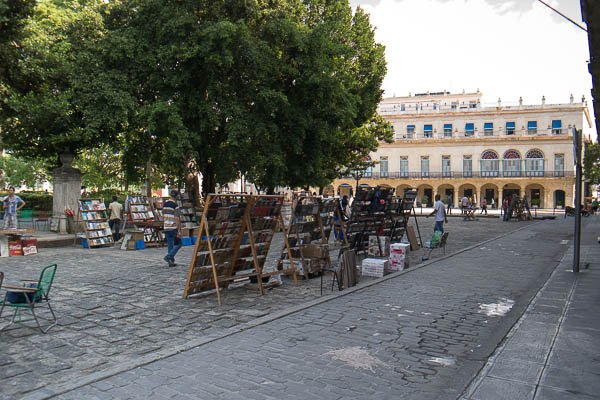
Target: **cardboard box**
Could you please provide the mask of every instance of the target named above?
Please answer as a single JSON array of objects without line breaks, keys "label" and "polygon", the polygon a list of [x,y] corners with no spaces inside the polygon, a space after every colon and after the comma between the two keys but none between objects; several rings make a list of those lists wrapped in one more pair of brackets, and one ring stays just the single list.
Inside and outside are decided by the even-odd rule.
[{"label": "cardboard box", "polygon": [[311,244],[304,246],[302,249],[303,256],[307,258],[326,258],[327,256],[327,248],[319,246],[312,244]]},{"label": "cardboard box", "polygon": [[395,243],[391,245],[391,250],[389,260],[390,261],[389,266],[390,271],[397,271],[404,270],[408,265],[408,252],[410,247],[410,243]]},{"label": "cardboard box", "polygon": [[370,235],[369,240],[368,255],[375,257],[388,257],[390,253],[390,236],[382,236]]},{"label": "cardboard box", "polygon": [[37,239],[25,239],[22,241],[23,249],[23,253],[24,255],[28,255],[37,254],[37,250],[38,246]]},{"label": "cardboard box", "polygon": [[23,256],[23,252],[22,243],[20,239],[9,239],[8,241],[9,253],[10,256]]},{"label": "cardboard box", "polygon": [[411,226],[407,226],[407,230],[406,230],[409,241],[411,246],[410,245],[412,251],[415,251],[419,249],[419,243],[413,227]]},{"label": "cardboard box", "polygon": [[386,259],[369,258],[365,258],[362,263],[362,276],[382,277],[388,272],[389,268],[389,261]]}]

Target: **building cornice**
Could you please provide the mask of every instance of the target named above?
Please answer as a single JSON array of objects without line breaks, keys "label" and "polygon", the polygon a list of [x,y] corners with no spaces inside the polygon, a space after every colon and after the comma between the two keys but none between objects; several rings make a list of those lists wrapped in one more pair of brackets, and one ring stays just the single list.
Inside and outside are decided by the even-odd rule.
[{"label": "building cornice", "polygon": [[460,146],[469,145],[506,143],[507,142],[518,144],[529,142],[536,143],[544,142],[545,143],[549,143],[564,144],[564,142],[571,143],[573,139],[571,135],[564,135],[560,136],[542,136],[520,137],[485,137],[479,138],[475,137],[463,138],[441,139],[398,139],[393,143],[380,143],[378,148],[394,148],[400,145],[433,146],[441,146],[456,145]]},{"label": "building cornice", "polygon": [[448,118],[455,119],[463,117],[466,118],[472,117],[505,115],[526,114],[552,113],[561,112],[584,112],[588,121],[588,124],[591,124],[589,113],[586,106],[570,107],[563,107],[565,106],[553,107],[549,106],[547,107],[530,109],[528,108],[506,109],[502,107],[498,107],[493,110],[458,111],[430,113],[413,113],[409,114],[405,113],[399,114],[381,114],[383,118],[400,120],[405,119],[439,119]]}]

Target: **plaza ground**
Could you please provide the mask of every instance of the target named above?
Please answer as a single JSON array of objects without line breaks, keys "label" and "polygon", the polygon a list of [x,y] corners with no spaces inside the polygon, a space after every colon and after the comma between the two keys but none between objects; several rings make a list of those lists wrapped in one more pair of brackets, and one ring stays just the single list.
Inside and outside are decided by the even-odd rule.
[{"label": "plaza ground", "polygon": [[[2,259],[7,282],[35,277],[43,265],[55,262],[59,265],[52,295],[60,323],[45,336],[27,327],[0,333],[0,398],[9,398],[131,398],[428,398],[467,396],[474,399],[484,391],[509,381],[493,374],[474,379],[553,272],[568,251],[573,219],[560,218],[555,221],[502,223],[498,218],[483,218],[470,223],[454,217],[445,227],[450,233],[447,253],[460,253],[441,259],[436,252],[432,260],[420,265],[422,251],[412,254],[412,267],[385,280],[364,279],[358,289],[319,297],[319,278],[301,282],[296,288],[290,279],[260,296],[253,284],[227,291],[219,308],[214,295],[184,301],[182,294],[192,247],[183,248],[177,260],[181,267],[168,268],[162,260],[164,249],[125,251],[109,248],[89,250],[75,247],[42,249],[39,255]],[[515,303],[505,316],[489,316],[481,312],[481,304],[498,304],[505,298]],[[433,219],[418,218],[423,238],[430,237]],[[580,275],[582,282],[595,272],[593,259],[585,252],[591,267]],[[269,257],[274,263],[282,242],[279,237]],[[597,217],[585,220],[591,237]],[[590,326],[590,336],[598,339],[596,327]],[[361,361],[358,367],[348,364],[348,358]],[[527,382],[525,387],[541,387],[539,382]]]}]

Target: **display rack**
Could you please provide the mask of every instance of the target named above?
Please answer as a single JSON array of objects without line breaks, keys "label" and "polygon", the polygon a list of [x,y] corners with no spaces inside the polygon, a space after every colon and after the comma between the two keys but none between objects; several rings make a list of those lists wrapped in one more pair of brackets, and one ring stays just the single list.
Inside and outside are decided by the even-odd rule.
[{"label": "display rack", "polygon": [[89,248],[107,246],[111,245],[114,243],[111,230],[109,226],[106,210],[106,207],[103,198],[90,198],[88,199],[82,199],[78,200],[78,220],[82,224],[87,242]]},{"label": "display rack", "polygon": [[181,226],[184,229],[192,229],[198,227],[196,216],[196,211],[192,194],[191,192],[180,193],[179,199],[177,201],[179,211]]},{"label": "display rack", "polygon": [[337,205],[335,199],[326,200],[307,194],[296,194],[292,203],[292,212],[286,233],[290,249],[288,253],[284,247],[278,268],[290,261],[289,254],[302,265],[301,275],[307,280],[311,274],[320,274],[326,268],[331,266],[331,261],[329,255],[329,238],[333,223],[333,215]]},{"label": "display rack", "polygon": [[156,215],[152,206],[147,196],[133,194],[126,197],[126,207],[128,211],[130,221],[137,229],[143,229],[144,245],[148,247],[153,247],[162,246],[164,242],[161,232],[162,226],[162,222],[156,220]]},{"label": "display rack", "polygon": [[163,222],[163,207],[164,203],[168,200],[168,198],[158,197],[152,197],[151,200],[150,205],[152,210],[154,214],[155,221],[158,221]]},{"label": "display rack", "polygon": [[[227,288],[232,281],[256,277],[260,294],[264,294],[262,278],[287,273],[291,273],[297,286],[296,270],[292,261],[288,269],[276,270],[269,272],[262,272],[274,233],[282,229],[283,225],[281,210],[284,196],[269,196],[238,194],[209,194],[206,199],[196,243],[189,270],[184,293],[184,299],[194,294],[215,290],[219,304],[221,304],[221,288]],[[284,235],[285,247],[289,250],[288,237]]]},{"label": "display rack", "polygon": [[346,224],[345,228],[348,243],[351,249],[355,250],[357,254],[363,253],[368,250],[369,236],[389,236],[393,227],[393,221],[391,217],[391,213],[395,206],[393,199],[394,188],[388,187],[383,187],[379,186],[375,188],[369,187],[358,187],[355,198],[352,204],[350,217]]}]

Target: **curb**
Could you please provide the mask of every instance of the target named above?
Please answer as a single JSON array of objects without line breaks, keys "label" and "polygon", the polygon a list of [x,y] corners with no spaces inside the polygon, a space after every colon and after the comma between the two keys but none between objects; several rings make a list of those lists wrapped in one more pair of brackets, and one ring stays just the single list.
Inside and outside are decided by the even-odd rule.
[{"label": "curb", "polygon": [[509,235],[542,223],[544,221],[538,221],[464,248],[447,255],[420,263],[414,267],[392,273],[376,280],[366,282],[340,292],[329,294],[296,306],[258,318],[233,328],[229,328],[224,332],[190,341],[186,344],[163,350],[159,350],[150,354],[125,362],[102,371],[95,372],[75,382],[42,388],[24,395],[21,399],[30,400],[43,400],[52,398],[111,377],[193,349],[276,320],[307,309],[345,296],[387,281],[466,252],[485,244],[505,237]]}]

